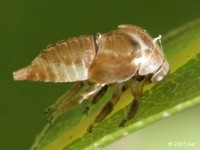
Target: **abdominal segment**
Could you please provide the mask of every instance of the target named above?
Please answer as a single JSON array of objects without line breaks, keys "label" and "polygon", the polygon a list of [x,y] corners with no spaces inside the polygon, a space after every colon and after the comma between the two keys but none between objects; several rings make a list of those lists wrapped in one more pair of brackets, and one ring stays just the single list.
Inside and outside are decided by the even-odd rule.
[{"label": "abdominal segment", "polygon": [[38,55],[29,66],[26,67],[15,72],[14,73],[14,79],[17,80],[31,80],[35,81],[56,82],[71,82],[76,81],[87,80],[88,76],[88,69],[96,54],[95,49],[94,40],[94,36],[82,36],[78,38],[73,38],[63,41],[57,43],[49,46]]}]

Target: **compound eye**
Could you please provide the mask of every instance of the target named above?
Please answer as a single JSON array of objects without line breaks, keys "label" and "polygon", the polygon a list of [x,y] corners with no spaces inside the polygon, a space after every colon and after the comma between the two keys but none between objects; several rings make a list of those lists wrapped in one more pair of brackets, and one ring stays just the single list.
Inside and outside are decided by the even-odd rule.
[{"label": "compound eye", "polygon": [[158,83],[164,80],[168,75],[170,70],[169,67],[169,63],[165,60],[162,65],[160,69],[152,76],[151,81],[154,83]]}]

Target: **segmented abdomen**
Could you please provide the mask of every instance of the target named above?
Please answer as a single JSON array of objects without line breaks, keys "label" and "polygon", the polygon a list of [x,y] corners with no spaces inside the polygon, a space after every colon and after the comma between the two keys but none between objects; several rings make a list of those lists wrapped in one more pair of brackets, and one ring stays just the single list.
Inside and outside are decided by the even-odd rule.
[{"label": "segmented abdomen", "polygon": [[82,80],[86,80],[88,77],[88,69],[96,54],[95,49],[95,47],[94,36],[82,36],[78,38],[72,38],[67,40],[61,41],[53,45],[48,46],[47,49],[43,50],[39,55],[39,56],[34,59],[32,63],[28,66],[15,72],[14,73],[14,79],[17,80],[25,80],[44,81],[49,82],[47,81],[54,82],[70,82]]}]

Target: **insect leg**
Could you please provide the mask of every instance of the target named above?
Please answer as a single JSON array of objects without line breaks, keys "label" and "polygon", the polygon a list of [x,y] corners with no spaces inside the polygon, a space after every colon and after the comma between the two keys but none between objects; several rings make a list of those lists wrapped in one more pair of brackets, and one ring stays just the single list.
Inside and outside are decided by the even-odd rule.
[{"label": "insect leg", "polygon": [[47,108],[45,109],[44,114],[47,118],[48,116],[48,120],[50,124],[51,123],[53,118],[59,113],[59,109],[58,108],[64,103],[68,102],[74,95],[75,94],[80,91],[80,90],[83,86],[83,82],[76,82],[78,83],[74,84],[72,88],[65,93],[53,104]]},{"label": "insect leg", "polygon": [[65,112],[64,111],[69,109],[75,106],[76,105],[80,104],[80,102],[81,104],[83,100],[88,99],[95,95],[103,88],[105,84],[101,84],[97,83],[99,84],[95,84],[90,90],[83,93],[81,95],[76,97],[72,100],[60,106],[59,109],[61,112]]},{"label": "insect leg", "polygon": [[87,130],[88,130],[89,133],[93,132],[92,131],[92,129],[95,125],[96,124],[102,121],[107,116],[111,113],[115,105],[118,101],[121,95],[122,91],[122,84],[117,84],[115,87],[113,95],[111,100],[108,102],[106,104],[101,111],[96,117],[93,123],[89,126]]},{"label": "insect leg", "polygon": [[137,79],[133,79],[131,86],[131,91],[134,97],[133,101],[132,102],[130,109],[125,119],[122,120],[119,125],[121,127],[123,127],[126,122],[134,117],[138,109],[139,104],[141,96],[142,96],[143,87],[146,80],[146,76],[142,81],[138,81]]},{"label": "insect leg", "polygon": [[59,107],[59,105],[63,105],[61,104],[69,100],[70,100],[71,97],[80,90],[83,85],[83,84],[82,82],[78,82],[74,85],[73,86],[73,87],[65,93],[52,105],[45,109],[44,114],[46,116],[47,116],[53,111]]},{"label": "insect leg", "polygon": [[83,113],[83,114],[87,115],[91,107],[97,103],[102,97],[106,92],[108,88],[107,84],[106,86],[103,87],[94,97],[91,102],[85,109]]}]

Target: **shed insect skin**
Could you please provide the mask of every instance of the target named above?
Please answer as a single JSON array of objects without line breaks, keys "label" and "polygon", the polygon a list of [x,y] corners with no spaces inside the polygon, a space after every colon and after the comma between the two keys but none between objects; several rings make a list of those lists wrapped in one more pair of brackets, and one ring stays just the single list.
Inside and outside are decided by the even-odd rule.
[{"label": "shed insect skin", "polygon": [[[165,79],[169,73],[169,64],[165,57],[161,47],[157,42],[160,38],[160,37],[153,39],[146,31],[139,27],[127,24],[125,25],[119,25],[117,30],[102,34],[76,37],[61,41],[55,44],[49,46],[38,55],[30,65],[13,73],[14,80],[26,80],[50,82],[76,82],[74,86],[61,97],[57,102],[46,109],[45,114],[48,118],[49,122],[51,123],[53,118],[57,116],[57,114],[65,111],[87,99],[92,99],[91,104],[85,108],[84,114],[87,114],[91,106],[96,104],[106,92],[109,86],[114,86],[113,95],[110,101],[107,102],[101,111],[96,117],[93,123],[88,126],[88,132],[92,132],[93,127],[98,123],[105,119],[112,111],[115,105],[118,101],[124,89],[125,89],[130,87],[134,98],[130,107],[130,110],[125,118],[121,121],[119,126],[123,126],[126,122],[134,117],[137,111],[142,94],[143,85],[151,83],[157,83]],[[85,84],[90,84],[91,88],[77,96],[75,96],[79,91],[79,94]]]}]

